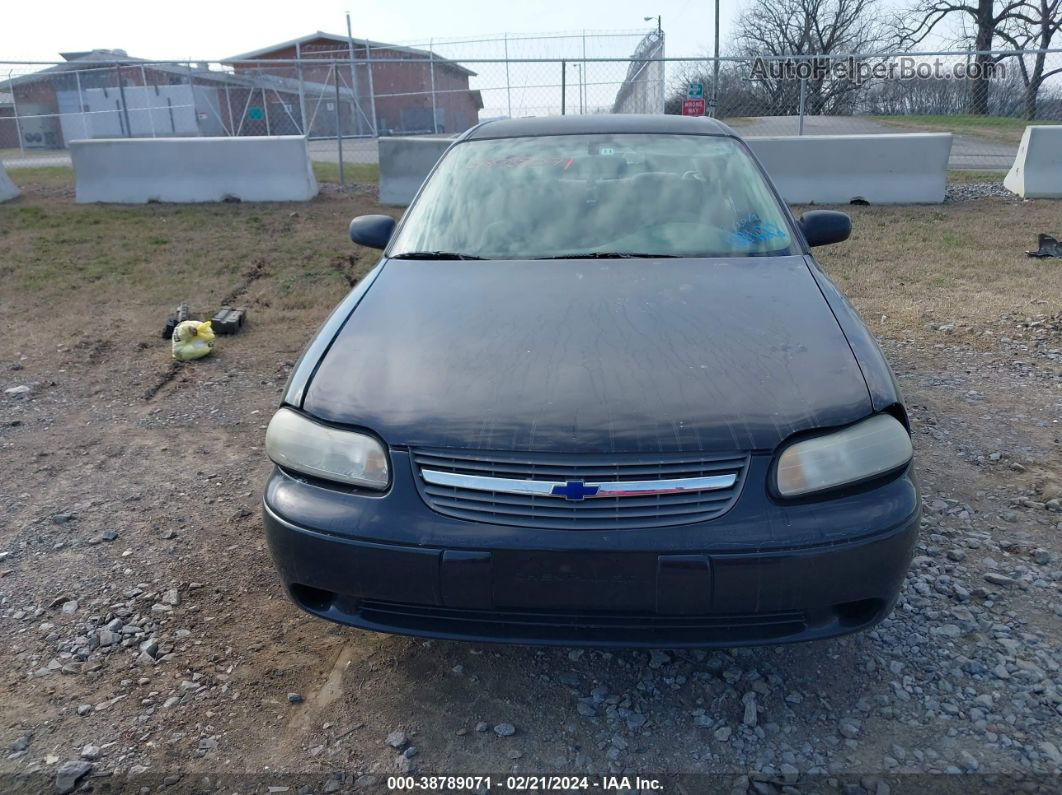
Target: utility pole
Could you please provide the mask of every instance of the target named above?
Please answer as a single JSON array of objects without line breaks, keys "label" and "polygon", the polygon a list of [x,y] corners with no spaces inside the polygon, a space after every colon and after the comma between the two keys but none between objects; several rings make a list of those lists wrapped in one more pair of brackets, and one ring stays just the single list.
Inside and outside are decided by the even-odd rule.
[{"label": "utility pole", "polygon": [[[307,137],[310,135],[306,110],[304,83],[303,74],[303,68],[300,43],[296,41],[296,55],[299,96],[300,120],[301,134]],[[226,83],[226,95],[228,98],[228,86]],[[231,124],[231,104],[229,110]]]},{"label": "utility pole", "polygon": [[342,119],[340,105],[339,66],[339,61],[334,61],[332,67],[332,74],[335,79],[335,91],[336,111],[335,116],[336,132],[338,152],[338,159],[339,181],[341,186],[345,186],[342,131]]},{"label": "utility pole", "polygon": [[561,116],[566,115],[566,78],[567,62],[562,60],[561,65]]},{"label": "utility pole", "polygon": [[124,125],[125,129],[124,134],[125,137],[131,137],[131,132],[128,109],[121,70],[121,67],[115,63],[116,82],[117,80],[121,103],[122,117],[124,120]]},{"label": "utility pole", "polygon": [[715,0],[714,41],[713,85],[712,94],[712,116],[715,117],[717,113],[718,101],[719,72],[720,66],[719,58],[720,54],[720,0]]},{"label": "utility pole", "polygon": [[511,93],[509,65],[508,36],[507,31],[504,35],[504,50],[505,60],[506,82],[506,92],[508,113],[508,117],[512,118]]},{"label": "utility pole", "polygon": [[585,74],[586,66],[586,32],[584,28],[582,35],[582,63],[580,69],[580,114],[585,113],[586,97],[586,78]]},{"label": "utility pole", "polygon": [[370,44],[368,39],[365,39],[366,60],[368,76],[368,86],[370,98],[370,105],[373,137],[379,135],[376,109],[375,104],[375,98],[373,78],[373,64]]},{"label": "utility pole", "polygon": [[434,41],[432,37],[429,41],[429,54],[430,76],[431,99],[432,121],[432,128],[433,134],[438,134],[436,95],[434,63]]},{"label": "utility pole", "polygon": [[664,35],[662,29],[662,16],[658,14],[657,21],[657,30],[660,43],[659,51],[661,60],[660,69],[661,82],[660,91],[660,114],[666,113],[666,62],[663,60],[665,56],[664,43]]},{"label": "utility pole", "polygon": [[[662,25],[662,14],[655,17],[657,24],[656,29],[658,36],[660,64],[660,76],[661,80],[660,93],[660,113],[666,113],[666,93],[665,89],[666,75],[666,66],[663,60],[664,56],[664,49]],[[642,21],[651,21],[654,17],[650,16],[645,16]],[[648,69],[649,63],[644,63],[643,68]]]},{"label": "utility pole", "polygon": [[[348,37],[348,52],[350,64],[351,86],[354,99],[354,106],[356,111],[354,128],[353,133],[356,136],[359,132],[361,125],[361,121],[365,119],[365,114],[360,106],[358,84],[356,73],[355,57],[350,16],[349,11],[346,15],[346,22]],[[337,67],[336,74],[338,88],[338,82],[339,72]],[[359,120],[357,114],[360,114],[361,118]]]}]

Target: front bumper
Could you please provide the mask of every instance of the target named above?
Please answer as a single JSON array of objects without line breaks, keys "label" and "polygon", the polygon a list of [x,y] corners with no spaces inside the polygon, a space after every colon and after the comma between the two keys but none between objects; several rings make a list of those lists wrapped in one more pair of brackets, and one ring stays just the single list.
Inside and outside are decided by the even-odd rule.
[{"label": "front bumper", "polygon": [[271,476],[264,497],[264,521],[271,553],[289,594],[299,607],[319,617],[370,630],[452,639],[539,644],[639,647],[711,647],[801,641],[854,632],[876,624],[891,611],[912,556],[919,523],[919,494],[909,472],[873,489],[831,500],[780,507],[750,487],[761,473],[754,464],[747,489],[731,513],[709,522],[674,528],[612,531],[533,530],[452,520],[432,512],[420,499],[411,477],[397,464],[395,482],[387,496],[358,496],[306,483],[278,470]]}]

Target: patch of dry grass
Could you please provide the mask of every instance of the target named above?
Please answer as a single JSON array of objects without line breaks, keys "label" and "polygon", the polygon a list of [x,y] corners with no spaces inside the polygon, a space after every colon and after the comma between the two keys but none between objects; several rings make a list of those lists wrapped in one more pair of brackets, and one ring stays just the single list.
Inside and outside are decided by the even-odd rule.
[{"label": "patch of dry grass", "polygon": [[74,185],[74,173],[72,167],[67,165],[24,168],[7,168],[8,177],[21,189],[31,188],[37,191],[69,188],[72,192]]},{"label": "patch of dry grass", "polygon": [[379,253],[355,247],[346,235],[350,217],[367,212],[396,212],[378,207],[370,195],[327,193],[308,203],[247,203],[188,205],[156,204],[137,206],[75,205],[71,188],[56,193],[45,173],[38,180],[21,178],[22,197],[0,206],[0,315],[4,315],[7,336],[44,344],[80,333],[88,322],[137,338],[156,336],[169,310],[186,299],[198,315],[213,314],[225,297],[241,288],[238,303],[251,306],[253,321],[280,329],[292,326],[304,339],[361,275],[377,261]]},{"label": "patch of dry grass", "polygon": [[853,237],[845,243],[816,249],[816,258],[847,294],[876,334],[898,338],[916,337],[929,326],[950,323],[984,329],[994,327],[1005,313],[1025,317],[1062,311],[1062,260],[1028,258],[1024,252],[1035,247],[1038,232],[1062,235],[1062,203],[1048,200],[1020,202],[998,199],[985,199],[939,206],[843,207],[853,217]]},{"label": "patch of dry grass", "polygon": [[959,184],[982,183],[990,182],[1001,183],[1006,172],[1002,170],[949,170],[947,173],[947,182],[950,184]]},{"label": "patch of dry grass", "polygon": [[922,131],[949,132],[956,134],[970,135],[997,142],[1016,144],[1020,142],[1026,125],[1047,125],[1061,123],[1056,121],[1044,120],[1029,121],[1024,119],[1006,117],[959,114],[950,115],[874,116],[874,120],[890,126],[915,129]]},{"label": "patch of dry grass", "polygon": [[[239,302],[251,306],[255,323],[306,337],[357,278],[377,261],[379,253],[354,247],[345,234],[350,217],[366,212],[398,212],[378,206],[370,195],[327,192],[309,203],[114,206],[74,204],[71,187],[57,184],[60,176],[47,169],[16,172],[25,195],[0,207],[0,315],[4,315],[7,335],[50,344],[94,321],[150,338],[176,303],[188,299],[196,310],[213,310],[232,290],[244,286]],[[986,329],[999,323],[1001,314],[1028,316],[1062,311],[1062,260],[1026,258],[1039,232],[1062,235],[1062,202],[986,199],[949,205],[842,207],[854,217],[851,241],[815,250],[818,259],[851,299],[877,334],[898,338],[917,337],[933,324],[952,323]]]},{"label": "patch of dry grass", "polygon": [[[346,184],[357,183],[369,183],[374,184],[379,181],[379,166],[375,163],[344,163],[344,180]],[[314,174],[319,182],[340,183],[338,163],[314,161],[313,166]]]}]

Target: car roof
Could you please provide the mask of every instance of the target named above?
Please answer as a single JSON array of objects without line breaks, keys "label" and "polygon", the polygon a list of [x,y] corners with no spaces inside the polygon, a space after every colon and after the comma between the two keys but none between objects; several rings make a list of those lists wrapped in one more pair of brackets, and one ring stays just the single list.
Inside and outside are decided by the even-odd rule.
[{"label": "car roof", "polygon": [[717,136],[735,136],[734,132],[726,125],[712,118],[657,114],[591,114],[585,115],[518,118],[488,121],[474,127],[461,136],[460,140],[471,140],[573,134],[608,134],[631,133],[704,135]]}]

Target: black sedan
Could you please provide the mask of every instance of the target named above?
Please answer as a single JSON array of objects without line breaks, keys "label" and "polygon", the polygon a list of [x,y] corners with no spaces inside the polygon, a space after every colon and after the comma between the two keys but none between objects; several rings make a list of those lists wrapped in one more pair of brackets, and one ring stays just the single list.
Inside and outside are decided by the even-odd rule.
[{"label": "black sedan", "polygon": [[355,243],[385,249],[382,259],[332,314],[301,356],[266,435],[267,452],[276,465],[264,493],[264,521],[273,558],[292,600],[315,616],[368,629],[433,637],[545,644],[688,647],[790,642],[867,629],[889,615],[909,564],[921,515],[907,414],[892,374],[871,334],[810,254],[810,247],[845,240],[851,227],[845,214],[814,210],[795,220],[747,146],[723,124],[699,117],[600,116],[491,121],[466,132],[446,151],[399,224],[386,216],[357,217],[349,230]]}]

